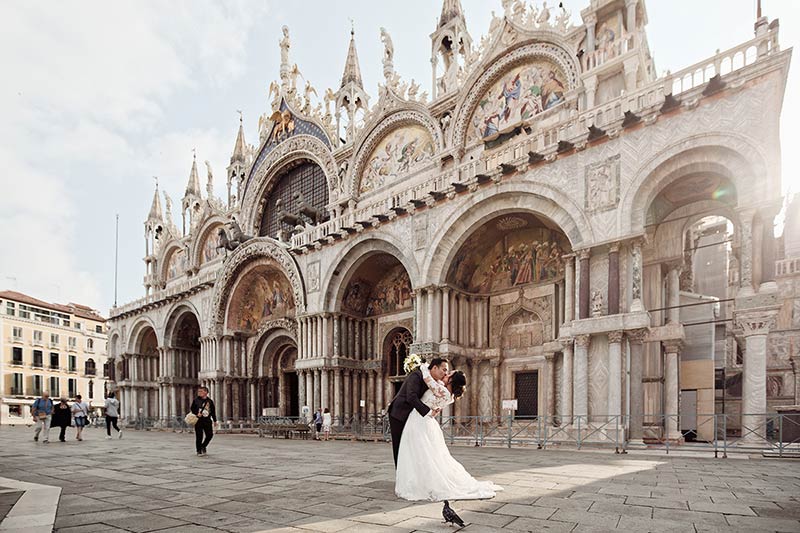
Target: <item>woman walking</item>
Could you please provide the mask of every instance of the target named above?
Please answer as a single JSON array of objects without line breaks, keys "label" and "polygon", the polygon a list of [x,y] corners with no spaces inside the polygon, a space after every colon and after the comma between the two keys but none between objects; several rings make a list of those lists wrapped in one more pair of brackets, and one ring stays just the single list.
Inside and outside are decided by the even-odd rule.
[{"label": "woman walking", "polygon": [[65,433],[67,427],[71,426],[72,416],[71,407],[68,405],[66,397],[61,397],[59,403],[53,407],[52,426],[61,427],[60,432],[59,439],[61,442],[65,442]]},{"label": "woman walking", "polygon": [[72,406],[72,413],[76,429],[76,440],[83,441],[82,434],[83,429],[87,424],[90,409],[88,403],[82,401],[82,396],[77,394],[75,401]]}]

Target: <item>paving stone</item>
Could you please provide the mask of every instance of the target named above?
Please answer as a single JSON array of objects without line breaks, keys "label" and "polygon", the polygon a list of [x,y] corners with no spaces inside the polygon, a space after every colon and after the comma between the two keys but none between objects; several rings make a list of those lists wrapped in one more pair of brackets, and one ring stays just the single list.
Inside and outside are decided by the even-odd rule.
[{"label": "paving stone", "polygon": [[690,509],[694,511],[714,512],[715,513],[740,515],[745,516],[756,516],[756,515],[751,508],[742,503],[738,504],[734,503],[710,503],[699,502],[690,504]]},{"label": "paving stone", "polygon": [[496,514],[502,514],[520,517],[526,517],[543,519],[547,519],[558,510],[555,508],[527,505],[507,504],[495,511]]},{"label": "paving stone", "polygon": [[571,531],[577,524],[571,523],[531,518],[517,518],[503,528],[507,530],[518,531],[544,531],[567,532]]},{"label": "paving stone", "polygon": [[742,527],[755,529],[758,528],[762,531],[796,532],[800,531],[800,521],[791,519],[769,518],[757,518],[733,515],[726,515],[727,523],[733,528],[738,528]]},{"label": "paving stone", "polygon": [[631,496],[626,499],[625,504],[628,505],[652,507],[667,509],[679,509],[688,510],[689,506],[687,501],[673,500],[655,497],[653,498],[644,498]]}]

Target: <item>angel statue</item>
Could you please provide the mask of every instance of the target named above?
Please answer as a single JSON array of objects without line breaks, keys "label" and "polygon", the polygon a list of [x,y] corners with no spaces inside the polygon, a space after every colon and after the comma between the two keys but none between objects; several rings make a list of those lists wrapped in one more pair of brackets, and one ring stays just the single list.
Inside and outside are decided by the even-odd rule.
[{"label": "angel statue", "polygon": [[381,35],[381,39],[384,45],[384,63],[393,61],[393,56],[394,52],[393,43],[391,38],[387,30],[383,27],[380,28]]},{"label": "angel statue", "polygon": [[285,24],[282,28],[283,37],[279,43],[280,48],[281,52],[280,54],[281,58],[281,64],[288,64],[289,58],[288,56],[289,52],[290,44],[289,29]]},{"label": "angel statue", "polygon": [[331,114],[330,104],[336,100],[335,94],[331,88],[327,88],[325,92],[323,97],[326,116]]},{"label": "angel statue", "polygon": [[307,114],[311,107],[311,94],[317,97],[319,97],[314,87],[310,83],[310,81],[306,81],[304,92],[304,99],[303,112]]}]

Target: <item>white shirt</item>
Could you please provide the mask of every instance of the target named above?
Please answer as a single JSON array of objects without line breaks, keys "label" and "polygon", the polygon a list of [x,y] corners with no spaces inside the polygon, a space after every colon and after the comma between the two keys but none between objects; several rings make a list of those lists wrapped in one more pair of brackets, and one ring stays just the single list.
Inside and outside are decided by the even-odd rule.
[{"label": "white shirt", "polygon": [[72,414],[76,417],[88,417],[89,411],[90,413],[90,408],[87,402],[74,402],[71,407]]}]

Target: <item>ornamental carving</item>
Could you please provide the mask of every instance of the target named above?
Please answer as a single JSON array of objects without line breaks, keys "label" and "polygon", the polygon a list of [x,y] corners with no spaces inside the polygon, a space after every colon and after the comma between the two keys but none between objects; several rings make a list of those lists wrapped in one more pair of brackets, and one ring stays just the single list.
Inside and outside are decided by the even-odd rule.
[{"label": "ornamental carving", "polygon": [[765,311],[747,312],[737,313],[735,317],[737,326],[741,328],[745,337],[756,335],[767,335],[771,329],[775,328],[777,312],[770,310]]},{"label": "ornamental carving", "polygon": [[324,172],[327,180],[331,199],[336,199],[339,190],[337,165],[328,147],[321,141],[315,137],[308,135],[295,135],[277,146],[269,154],[251,177],[250,185],[246,191],[242,204],[242,212],[247,223],[246,227],[253,229],[257,232],[260,221],[257,207],[264,194],[268,184],[282,168],[285,164],[298,159],[309,159],[318,165]]},{"label": "ornamental carving", "polygon": [[514,315],[520,313],[537,316],[542,326],[538,344],[552,340],[551,318],[552,300],[551,296],[540,297],[529,299],[521,295],[516,301],[508,304],[492,306],[490,313],[491,335],[491,347],[500,347],[503,343],[503,334],[509,320]]},{"label": "ornamental carving", "polygon": [[349,180],[350,184],[349,190],[354,197],[361,188],[362,177],[367,171],[367,161],[372,159],[375,151],[384,140],[384,138],[403,127],[415,127],[426,130],[430,137],[434,154],[442,148],[442,137],[438,127],[423,110],[407,109],[395,112],[381,120],[372,132],[366,138],[358,149],[354,164],[350,166]]},{"label": "ornamental carving", "polygon": [[565,93],[577,87],[578,83],[578,70],[574,58],[563,49],[552,44],[539,42],[523,46],[514,50],[495,62],[480,76],[461,103],[454,127],[453,140],[453,145],[462,147],[466,144],[467,132],[474,128],[470,121],[483,98],[493,85],[499,81],[507,72],[519,66],[536,60],[548,62],[558,68],[563,76],[559,81],[564,85],[563,92]]},{"label": "ornamental carving", "polygon": [[602,161],[586,166],[585,175],[585,206],[588,212],[605,211],[615,208],[619,202],[620,162],[620,156],[617,155]]},{"label": "ornamental carving", "polygon": [[221,334],[225,318],[226,305],[232,287],[242,269],[252,261],[262,257],[267,257],[277,263],[291,286],[296,312],[301,313],[305,311],[305,299],[303,281],[295,261],[284,247],[276,241],[265,237],[252,239],[236,249],[226,262],[215,283],[211,307],[212,311],[212,322],[211,326],[216,334]]}]

